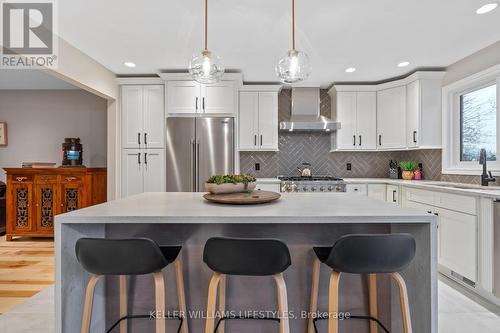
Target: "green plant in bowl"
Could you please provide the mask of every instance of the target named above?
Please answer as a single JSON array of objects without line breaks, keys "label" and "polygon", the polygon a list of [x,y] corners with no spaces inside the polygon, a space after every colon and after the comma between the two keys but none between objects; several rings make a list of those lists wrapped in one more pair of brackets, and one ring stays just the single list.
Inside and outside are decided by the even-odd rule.
[{"label": "green plant in bowl", "polygon": [[417,163],[413,161],[401,161],[400,164],[400,166],[402,170],[402,178],[406,180],[412,180],[414,176],[414,171],[415,171],[417,167]]},{"label": "green plant in bowl", "polygon": [[228,193],[247,192],[251,192],[255,188],[255,184],[256,178],[252,176],[245,174],[235,174],[231,175],[216,175],[211,177],[207,180],[205,184],[206,190],[212,193],[217,194]]}]

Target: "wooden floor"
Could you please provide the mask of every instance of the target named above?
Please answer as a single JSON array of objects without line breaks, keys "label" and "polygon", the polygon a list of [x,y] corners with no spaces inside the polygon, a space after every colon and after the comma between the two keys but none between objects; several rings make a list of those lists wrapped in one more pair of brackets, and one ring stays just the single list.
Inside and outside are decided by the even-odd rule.
[{"label": "wooden floor", "polygon": [[6,312],[54,283],[54,271],[55,267],[54,258],[54,244],[52,239],[15,239],[9,242],[5,241],[5,236],[0,236],[0,314]]}]

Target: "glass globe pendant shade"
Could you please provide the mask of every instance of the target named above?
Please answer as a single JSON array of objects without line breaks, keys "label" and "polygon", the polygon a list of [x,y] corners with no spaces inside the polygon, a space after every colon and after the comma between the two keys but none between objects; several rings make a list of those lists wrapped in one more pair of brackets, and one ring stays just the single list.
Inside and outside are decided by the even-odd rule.
[{"label": "glass globe pendant shade", "polygon": [[310,63],[309,58],[306,53],[292,49],[288,51],[284,57],[280,59],[276,67],[276,73],[279,79],[284,83],[293,83],[297,82],[302,81],[308,78],[310,74],[312,69]]},{"label": "glass globe pendant shade", "polygon": [[191,74],[195,81],[205,84],[210,84],[219,82],[224,73],[224,68],[219,57],[208,50],[205,50],[200,53],[193,55],[193,56],[189,64],[189,73]]}]

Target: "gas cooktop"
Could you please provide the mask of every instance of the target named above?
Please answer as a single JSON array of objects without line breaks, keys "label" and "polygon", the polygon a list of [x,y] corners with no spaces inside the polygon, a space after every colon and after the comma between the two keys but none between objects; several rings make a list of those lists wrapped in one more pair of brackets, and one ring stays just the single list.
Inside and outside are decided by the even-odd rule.
[{"label": "gas cooktop", "polygon": [[313,176],[309,177],[293,176],[281,176],[277,177],[281,180],[281,192],[346,192],[346,185],[342,179],[331,176]]},{"label": "gas cooktop", "polygon": [[281,176],[277,177],[282,181],[342,181],[342,179],[331,176],[313,176],[309,177],[295,176]]}]

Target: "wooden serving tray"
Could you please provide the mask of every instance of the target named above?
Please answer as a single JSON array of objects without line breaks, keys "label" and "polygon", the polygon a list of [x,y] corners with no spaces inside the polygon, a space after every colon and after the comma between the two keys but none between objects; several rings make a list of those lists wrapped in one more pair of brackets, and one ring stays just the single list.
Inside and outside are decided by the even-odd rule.
[{"label": "wooden serving tray", "polygon": [[271,202],[280,198],[282,196],[278,193],[269,191],[253,191],[249,193],[241,193],[219,194],[214,194],[208,193],[202,196],[207,200],[216,203],[227,204],[240,205],[259,204]]}]

